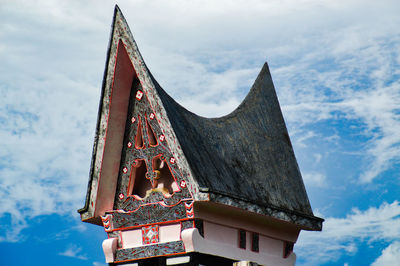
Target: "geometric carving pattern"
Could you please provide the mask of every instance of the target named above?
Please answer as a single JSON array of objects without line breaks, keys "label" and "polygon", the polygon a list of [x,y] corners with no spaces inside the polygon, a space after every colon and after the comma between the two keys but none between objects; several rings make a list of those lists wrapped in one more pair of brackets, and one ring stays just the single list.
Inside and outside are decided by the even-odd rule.
[{"label": "geometric carving pattern", "polygon": [[100,216],[102,221],[105,232],[111,232],[113,228],[112,227],[111,221],[112,217],[111,215],[107,214],[108,215]]},{"label": "geometric carving pattern", "polygon": [[146,226],[142,227],[142,241],[143,245],[150,244],[158,243],[159,241],[159,226],[157,225],[148,225],[150,226]]},{"label": "geometric carving pattern", "polygon": [[188,199],[186,198],[191,196],[187,195],[186,196],[188,197],[179,197],[182,193],[179,191],[174,193],[172,197],[166,198],[164,196],[161,191],[151,191],[148,196],[142,200],[138,199],[134,197],[129,197],[122,203],[121,203],[119,208],[120,210],[131,211],[135,211],[140,206],[157,202],[163,202],[164,205],[169,207],[170,206],[176,205],[178,203],[183,199]]},{"label": "geometric carving pattern", "polygon": [[134,248],[126,249],[116,249],[115,263],[116,262],[139,259],[158,256],[175,254],[184,253],[185,251],[184,245],[182,241],[173,241],[173,242],[153,244],[154,245],[148,245]]},{"label": "geometric carving pattern", "polygon": [[194,216],[194,211],[193,207],[194,201],[185,201],[184,204],[185,204],[186,212],[188,218],[193,218]]},{"label": "geometric carving pattern", "polygon": [[[179,159],[176,159],[170,150],[165,136],[160,126],[157,115],[150,104],[138,78],[133,79],[128,109],[117,187],[113,210],[108,212],[103,221],[107,232],[111,233],[125,228],[142,226],[142,245],[151,245],[151,248],[144,247],[129,249],[132,254],[128,255],[124,249],[117,251],[119,258],[128,257],[133,258],[151,257],[157,255],[148,253],[149,251],[170,254],[184,251],[183,243],[177,241],[174,245],[164,244],[159,244],[159,227],[156,223],[171,221],[184,221],[190,218],[194,218],[193,205],[193,198],[189,190],[189,185],[184,177],[185,173],[179,167]],[[183,224],[193,227],[193,222]]]},{"label": "geometric carving pattern", "polygon": [[132,85],[131,93],[125,130],[124,144],[121,156],[121,161],[116,195],[114,206],[114,210],[123,210],[128,212],[135,211],[139,206],[151,203],[161,202],[165,205],[169,207],[176,204],[185,199],[192,199],[192,196],[188,189],[184,176],[168,146],[166,139],[157,120],[157,116],[150,104],[145,93],[142,88],[139,79],[135,78]]},{"label": "geometric carving pattern", "polygon": [[178,204],[169,208],[157,203],[155,204],[143,205],[139,207],[136,211],[132,212],[124,212],[114,211],[112,219],[113,227],[114,229],[130,227],[144,225],[148,224],[161,222],[178,220],[187,219],[186,209],[184,204]]}]

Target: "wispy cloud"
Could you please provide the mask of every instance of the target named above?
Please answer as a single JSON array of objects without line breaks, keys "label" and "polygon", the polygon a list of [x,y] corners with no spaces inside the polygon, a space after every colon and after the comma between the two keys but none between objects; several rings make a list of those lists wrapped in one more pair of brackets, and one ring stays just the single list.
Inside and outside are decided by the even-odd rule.
[{"label": "wispy cloud", "polygon": [[82,248],[79,247],[73,244],[72,244],[68,246],[65,251],[59,253],[58,255],[63,256],[70,257],[82,260],[87,260],[87,256],[85,254],[81,254]]},{"label": "wispy cloud", "polygon": [[[352,132],[368,139],[364,146],[359,146],[360,151],[365,150],[364,163],[370,165],[359,175],[359,181],[364,183],[371,182],[383,172],[400,161],[400,137],[398,133],[400,129],[400,111],[398,105],[400,101],[400,83],[398,70],[400,62],[393,59],[399,57],[400,38],[394,37],[388,43],[383,39],[377,39],[371,40],[362,47],[349,47],[345,50],[332,54],[323,49],[316,51],[294,64],[278,68],[275,75],[280,93],[286,118],[291,126],[297,128],[303,128],[303,132],[296,131],[299,144],[304,145],[303,139],[308,138],[310,133],[307,128],[321,121],[355,121],[359,124]],[[313,65],[323,64],[325,60],[328,68],[327,70],[319,65],[319,69],[313,69]],[[333,42],[328,49],[334,50],[338,42]]]},{"label": "wispy cloud", "polygon": [[[233,110],[245,96],[264,61],[268,61],[290,131],[295,133],[295,142],[305,145],[315,137],[326,138],[314,126],[321,121],[355,120],[360,123],[354,131],[367,137],[368,142],[358,148],[363,160],[368,166],[358,179],[363,182],[372,182],[383,172],[399,162],[400,124],[398,104],[400,100],[399,68],[400,62],[399,18],[397,1],[302,1],[302,5],[295,1],[255,1],[227,1],[191,1],[186,3],[170,1],[121,2],[120,6],[131,27],[148,66],[164,88],[189,109],[203,116],[220,116]],[[13,241],[27,225],[26,220],[39,215],[73,213],[82,206],[86,189],[90,155],[113,5],[111,1],[90,1],[83,6],[80,1],[42,1],[32,4],[25,1],[3,1],[0,10],[1,23],[0,40],[0,72],[2,103],[0,107],[0,217],[10,223],[9,229],[0,235],[0,241]],[[305,179],[321,184],[329,178],[316,169],[305,174]],[[322,151],[314,152],[316,161],[322,161],[325,155]],[[339,142],[340,134],[335,132],[329,135]]]},{"label": "wispy cloud", "polygon": [[[390,204],[384,203],[377,208],[372,207],[364,211],[355,209],[343,218],[337,218],[329,217],[325,219],[323,231],[319,233],[302,231],[296,249],[297,254],[305,265],[320,265],[328,261],[332,262],[336,261],[342,256],[356,253],[358,243],[365,241],[369,243],[377,241],[383,241],[388,242],[400,240],[400,203],[396,201]],[[397,243],[381,255],[385,258],[395,254],[398,249]],[[313,251],[315,246],[319,246],[317,254]]]},{"label": "wispy cloud", "polygon": [[321,187],[326,186],[326,176],[321,173],[315,172],[307,172],[302,174],[303,179],[305,183],[311,186]]},{"label": "wispy cloud", "polygon": [[371,265],[372,266],[380,266],[395,265],[399,263],[400,259],[400,243],[399,241],[395,241],[382,251],[382,255],[375,260]]},{"label": "wispy cloud", "polygon": [[98,262],[93,262],[93,266],[107,266],[107,264]]},{"label": "wispy cloud", "polygon": [[[86,21],[87,17],[69,5],[63,9],[61,5],[53,5],[42,0],[32,5],[26,2],[3,1],[0,10],[2,28],[0,35],[2,46],[0,53],[3,62],[0,66],[0,90],[2,97],[0,108],[0,204],[0,218],[10,222],[9,229],[0,234],[0,241],[18,241],[22,230],[27,226],[27,220],[36,216],[55,213],[69,215],[83,204],[93,134],[99,90],[92,78],[99,63],[98,70],[103,67],[102,59],[95,63],[93,59],[83,60],[86,48],[80,46],[81,51],[77,52],[79,42],[85,38],[93,40],[93,34],[83,34],[79,31],[97,28]],[[85,74],[77,78],[79,69],[86,69]],[[101,75],[95,78],[101,83]],[[75,21],[67,24],[65,19]],[[76,23],[84,22],[79,28]],[[107,26],[105,25],[105,35],[107,35]],[[76,35],[68,37],[71,32]]]}]

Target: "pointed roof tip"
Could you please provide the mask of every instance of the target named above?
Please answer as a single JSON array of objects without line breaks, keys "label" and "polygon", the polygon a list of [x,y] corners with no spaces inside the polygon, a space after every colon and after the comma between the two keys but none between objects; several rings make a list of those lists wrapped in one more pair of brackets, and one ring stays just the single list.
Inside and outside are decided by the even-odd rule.
[{"label": "pointed roof tip", "polygon": [[230,113],[219,117],[211,118],[214,119],[225,119],[233,117],[238,115],[238,113],[243,113],[247,112],[250,116],[254,111],[252,106],[261,106],[270,104],[270,101],[276,97],[276,91],[273,83],[272,78],[269,67],[267,62],[265,61],[261,69],[258,73],[256,77],[247,94],[237,107]]},{"label": "pointed roof tip", "polygon": [[114,22],[117,15],[118,13],[119,15],[122,19],[122,21],[126,24],[127,24],[126,20],[121,10],[117,4],[116,4],[114,8]]},{"label": "pointed roof tip", "polygon": [[269,74],[270,71],[269,66],[267,61],[265,61],[263,66],[260,72],[262,72],[267,71]]},{"label": "pointed roof tip", "polygon": [[257,76],[255,82],[254,80],[253,87],[254,85],[257,81],[257,79],[261,77],[265,77],[267,75],[271,76],[271,75],[268,63],[269,62],[265,61],[262,67]]},{"label": "pointed roof tip", "polygon": [[122,12],[118,5],[116,3],[114,10],[114,17],[119,13],[121,17],[124,17]]},{"label": "pointed roof tip", "polygon": [[[122,13],[118,5],[116,4],[115,4],[112,23],[112,28],[113,28],[115,23],[116,23],[117,14],[120,13],[118,14],[122,14]],[[112,38],[113,30],[111,30],[111,37],[109,38]]]},{"label": "pointed roof tip", "polygon": [[[159,94],[162,89],[163,100],[165,96],[169,98],[171,102],[173,102],[175,106],[179,106],[179,109],[196,117],[207,120],[223,120],[228,119],[235,116],[240,112],[251,112],[249,107],[255,104],[255,97],[259,97],[259,99],[264,99],[267,97],[264,97],[267,90],[266,88],[273,88],[274,95],[276,95],[275,87],[274,87],[268,63],[266,60],[257,75],[247,94],[246,95],[235,109],[229,113],[216,117],[205,117],[187,109],[176,101],[160,86],[150,72],[152,81],[157,85],[156,87]],[[260,93],[264,96],[262,97],[256,96]]]}]

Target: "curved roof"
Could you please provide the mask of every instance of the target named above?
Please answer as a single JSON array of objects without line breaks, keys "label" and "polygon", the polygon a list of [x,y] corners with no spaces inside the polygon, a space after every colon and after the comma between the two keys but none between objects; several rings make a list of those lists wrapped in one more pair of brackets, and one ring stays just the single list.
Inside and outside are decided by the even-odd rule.
[{"label": "curved roof", "polygon": [[[80,210],[82,219],[90,220],[94,219],[112,205],[112,194],[115,189],[115,173],[104,175],[103,163],[107,156],[116,156],[103,152],[108,145],[105,141],[107,131],[111,122],[106,119],[108,116],[114,77],[113,69],[117,59],[117,45],[122,39],[130,61],[145,90],[159,115],[166,138],[171,140],[173,152],[177,154],[183,154],[182,167],[186,168],[194,187],[195,198],[225,204],[293,223],[310,230],[321,230],[323,218],[314,217],[307,195],[285,124],[267,63],[264,65],[250,91],[238,108],[228,115],[218,118],[203,118],[189,111],[180,105],[165,92],[147,69],[127,24],[120,10],[116,7],[105,72],[91,171],[85,207]],[[99,200],[107,195],[111,202],[104,202]],[[123,127],[119,126],[118,132],[123,132]],[[112,163],[117,165],[119,160]]]},{"label": "curved roof", "polygon": [[152,76],[154,84],[187,160],[201,191],[244,201],[250,203],[284,210],[313,217],[313,213],[311,208],[283,118],[268,66],[265,64],[247,96],[236,110],[225,116],[218,118],[207,118],[201,117],[187,110],[180,105],[165,92]]}]

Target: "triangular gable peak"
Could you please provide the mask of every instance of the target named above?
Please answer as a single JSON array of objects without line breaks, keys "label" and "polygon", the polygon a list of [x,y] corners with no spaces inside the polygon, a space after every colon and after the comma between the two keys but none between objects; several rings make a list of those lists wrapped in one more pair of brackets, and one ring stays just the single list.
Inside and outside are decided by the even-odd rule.
[{"label": "triangular gable peak", "polygon": [[133,211],[144,205],[157,203],[167,207],[176,205],[183,200],[191,200],[192,196],[187,187],[187,183],[182,172],[177,165],[177,161],[171,151],[164,134],[160,126],[160,123],[137,77],[133,81],[127,117],[127,122],[125,126],[125,135],[123,143],[122,153],[117,188],[117,197],[115,198],[113,210]]},{"label": "triangular gable peak", "polygon": [[[93,223],[101,224],[100,216],[116,208],[129,209],[140,205],[132,202],[136,199],[144,203],[154,202],[158,198],[160,204],[176,204],[179,200],[191,198],[193,193],[198,197],[202,195],[196,185],[162,103],[155,89],[155,85],[138,49],[126,21],[118,7],[116,5],[108,51],[98,118],[88,190],[84,207],[79,210],[82,220]],[[147,176],[143,176],[143,168],[152,169]],[[166,182],[160,182],[157,178],[163,179],[163,175],[170,176]],[[157,172],[161,173],[162,177],[157,177]],[[150,194],[145,197],[148,189]],[[137,140],[132,139],[133,135]],[[138,131],[141,136],[137,136]]]}]

